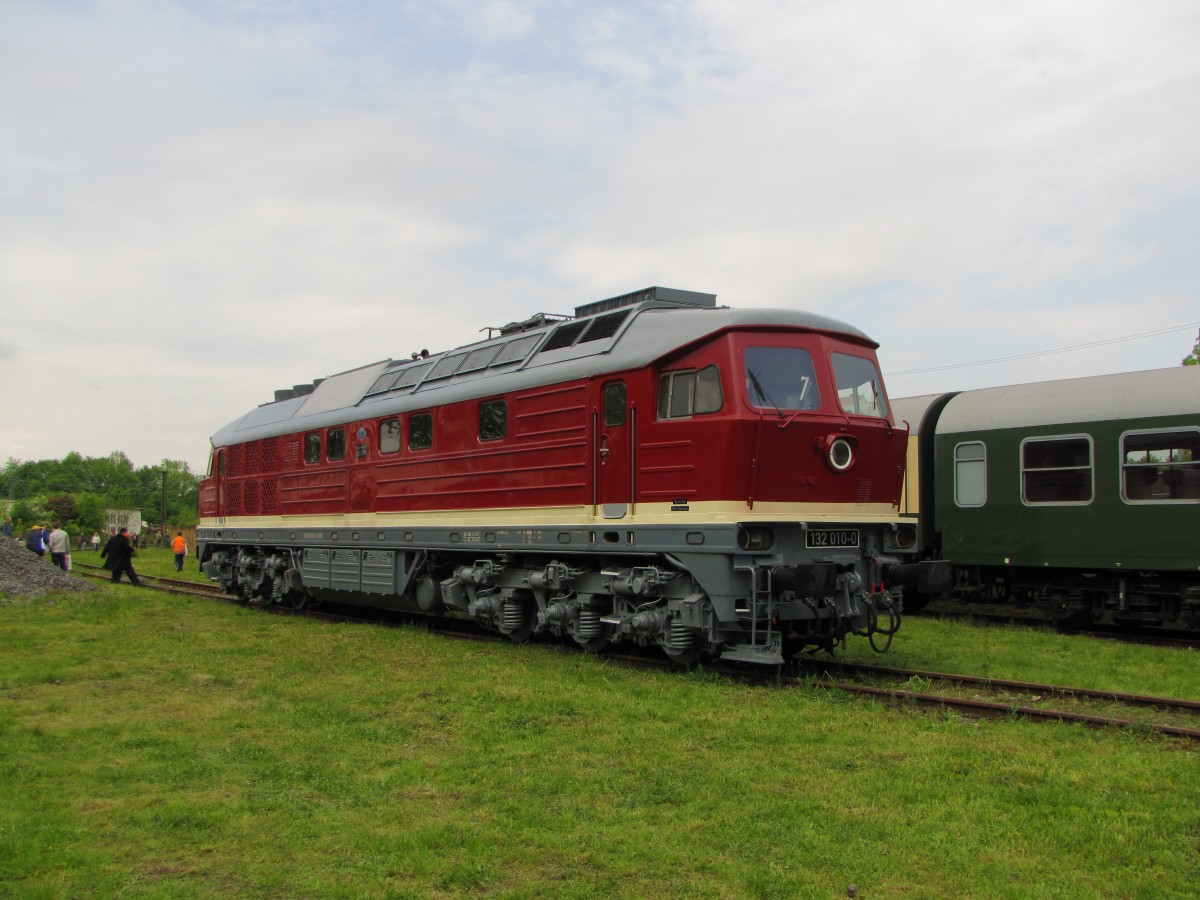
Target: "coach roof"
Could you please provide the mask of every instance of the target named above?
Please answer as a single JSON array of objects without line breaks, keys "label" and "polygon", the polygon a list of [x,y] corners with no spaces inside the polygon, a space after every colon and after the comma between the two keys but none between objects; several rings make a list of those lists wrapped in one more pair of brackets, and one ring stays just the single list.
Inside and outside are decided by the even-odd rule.
[{"label": "coach roof", "polygon": [[1069,426],[1081,423],[1175,416],[1197,416],[1200,412],[1200,367],[1179,367],[965,391],[949,402],[939,418],[936,430],[938,434],[952,434],[1022,427]]},{"label": "coach roof", "polygon": [[[724,331],[746,328],[784,328],[836,334],[875,349],[878,345],[857,328],[826,316],[786,309],[689,308],[652,301],[590,317],[550,323],[541,327],[503,335],[416,360],[385,360],[321,380],[311,393],[265,404],[223,427],[211,438],[214,448],[357,420],[637,368]],[[494,360],[468,370],[468,358],[486,359],[495,348]],[[526,342],[505,361],[505,353],[520,342]],[[589,337],[598,330],[600,338]]]}]

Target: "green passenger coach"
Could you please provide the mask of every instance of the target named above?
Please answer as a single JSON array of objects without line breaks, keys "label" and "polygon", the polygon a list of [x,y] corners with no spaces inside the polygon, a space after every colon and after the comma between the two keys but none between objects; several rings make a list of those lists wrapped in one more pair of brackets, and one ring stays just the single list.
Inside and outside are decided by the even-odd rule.
[{"label": "green passenger coach", "polygon": [[895,419],[909,422],[918,449],[917,464],[906,485],[908,510],[919,519],[924,558],[950,561],[954,568],[956,595],[962,599],[1013,600],[1035,606],[1055,617],[1200,627],[1200,367],[1178,368],[1026,384],[896,400]]}]

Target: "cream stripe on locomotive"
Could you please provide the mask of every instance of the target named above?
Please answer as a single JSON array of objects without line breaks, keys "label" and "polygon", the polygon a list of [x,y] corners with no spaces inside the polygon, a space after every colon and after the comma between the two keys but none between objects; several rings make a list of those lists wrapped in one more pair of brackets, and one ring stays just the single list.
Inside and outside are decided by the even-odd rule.
[{"label": "cream stripe on locomotive", "polygon": [[752,510],[742,501],[703,501],[684,504],[640,503],[633,513],[617,518],[605,517],[600,507],[555,507],[520,509],[500,509],[397,512],[291,516],[245,516],[201,519],[200,528],[240,527],[245,528],[374,528],[422,526],[433,527],[508,527],[545,526],[611,528],[657,525],[706,525],[757,522],[788,522],[885,523],[898,521],[902,518],[891,504],[804,504],[757,502]]}]

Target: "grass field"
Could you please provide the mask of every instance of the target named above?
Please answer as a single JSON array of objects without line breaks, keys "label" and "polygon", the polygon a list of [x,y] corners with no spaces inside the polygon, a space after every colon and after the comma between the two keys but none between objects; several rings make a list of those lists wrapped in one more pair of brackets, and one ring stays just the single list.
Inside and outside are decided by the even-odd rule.
[{"label": "grass field", "polygon": [[[624,670],[571,650],[462,643],[416,630],[328,624],[119,586],[89,594],[0,603],[0,894],[24,897],[361,897],[842,897],[853,882],[860,897],[1197,897],[1200,883],[1200,750],[1190,744],[1133,733],[928,714],[807,688],[784,690],[735,685],[703,672],[673,675]],[[1195,652],[910,618],[885,662],[1200,699],[1200,663]],[[172,574],[168,553],[148,551],[134,561],[147,574]],[[852,644],[849,658],[879,658]]]}]

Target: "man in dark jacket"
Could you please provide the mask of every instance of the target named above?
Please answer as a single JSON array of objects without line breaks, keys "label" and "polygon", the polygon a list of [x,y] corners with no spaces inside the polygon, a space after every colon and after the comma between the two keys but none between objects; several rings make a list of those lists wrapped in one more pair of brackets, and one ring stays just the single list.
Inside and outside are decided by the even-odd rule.
[{"label": "man in dark jacket", "polygon": [[131,559],[135,552],[131,545],[128,535],[128,529],[122,527],[119,532],[111,537],[101,552],[101,558],[104,558],[103,568],[112,572],[111,583],[119,582],[122,572],[127,573],[132,584],[141,587],[141,583],[132,566]]}]

